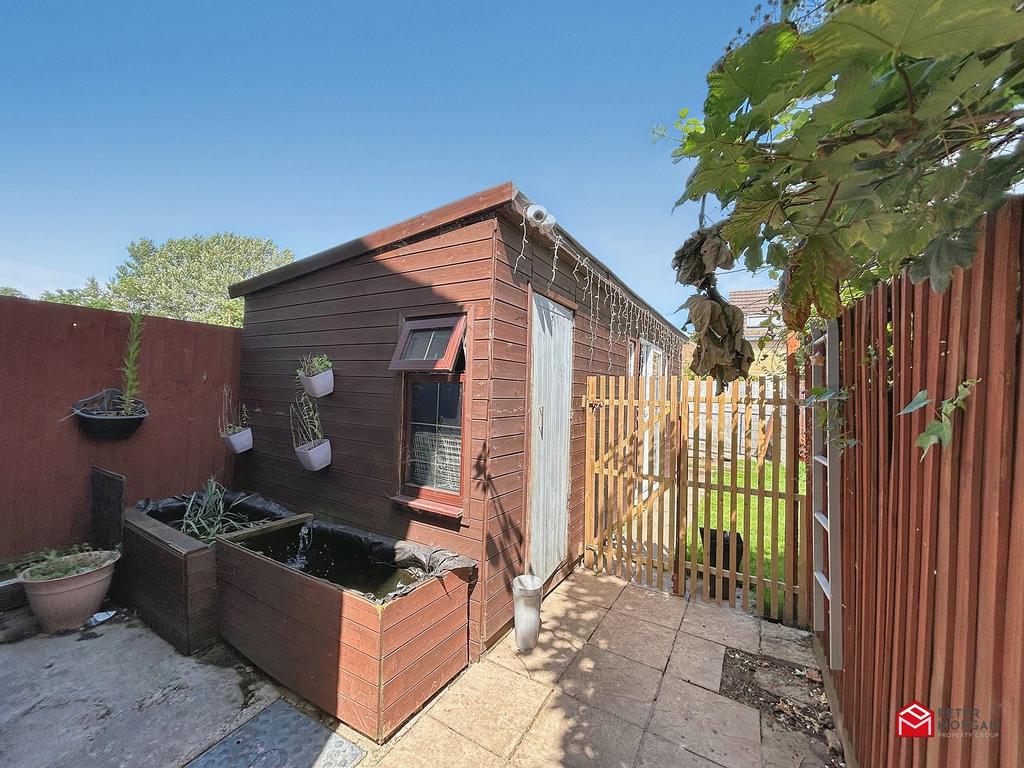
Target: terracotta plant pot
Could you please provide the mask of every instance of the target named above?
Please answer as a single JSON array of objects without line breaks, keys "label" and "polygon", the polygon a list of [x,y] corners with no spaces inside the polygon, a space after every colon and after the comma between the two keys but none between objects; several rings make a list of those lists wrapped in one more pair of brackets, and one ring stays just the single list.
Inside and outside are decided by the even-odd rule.
[{"label": "terracotta plant pot", "polygon": [[246,428],[238,432],[228,435],[222,435],[222,440],[232,454],[239,454],[250,450],[253,446],[253,437],[251,428]]},{"label": "terracotta plant pot", "polygon": [[29,567],[18,574],[18,579],[22,582],[31,608],[45,632],[77,629],[83,625],[99,608],[109,588],[114,572],[114,565],[121,555],[115,551],[97,551],[68,555],[61,559],[76,565],[91,567],[88,571],[56,579],[38,580],[33,578],[33,572],[38,566]]},{"label": "terracotta plant pot", "polygon": [[322,442],[316,443],[308,443],[295,448],[296,455],[301,465],[306,469],[310,471],[318,471],[324,468],[330,464],[332,459],[331,445],[329,441],[323,440]]},{"label": "terracotta plant pot", "polygon": [[316,398],[322,397],[332,393],[334,389],[334,372],[332,368],[310,377],[300,374],[297,375],[305,391],[310,396]]}]

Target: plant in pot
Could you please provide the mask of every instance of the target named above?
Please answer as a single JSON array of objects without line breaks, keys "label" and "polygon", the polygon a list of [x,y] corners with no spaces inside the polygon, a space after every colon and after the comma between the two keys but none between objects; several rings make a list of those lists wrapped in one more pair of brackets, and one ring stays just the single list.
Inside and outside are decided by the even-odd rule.
[{"label": "plant in pot", "polygon": [[121,555],[116,551],[89,551],[66,555],[55,551],[50,553],[41,561],[19,572],[18,577],[24,588],[31,608],[45,632],[52,632],[76,629],[84,624],[99,608],[109,588],[114,571],[114,565]]},{"label": "plant in pot", "polygon": [[317,406],[304,390],[297,391],[295,402],[290,405],[290,421],[295,453],[301,465],[306,469],[312,471],[318,471],[331,464],[331,444],[324,437]]},{"label": "plant in pot", "polygon": [[251,449],[253,445],[253,437],[246,406],[242,404],[234,404],[231,388],[227,385],[222,388],[222,407],[219,419],[219,433],[230,452],[234,454],[239,454]]},{"label": "plant in pot", "polygon": [[122,376],[121,388],[107,388],[96,394],[78,401],[72,409],[83,432],[90,437],[114,439],[125,438],[136,431],[148,415],[145,404],[139,398],[139,356],[144,320],[142,314],[132,313],[129,322],[129,337],[121,370]]},{"label": "plant in pot", "polygon": [[305,392],[311,397],[318,398],[332,393],[334,389],[334,383],[333,362],[328,356],[322,353],[315,355],[311,353],[300,359],[300,366],[296,372]]}]

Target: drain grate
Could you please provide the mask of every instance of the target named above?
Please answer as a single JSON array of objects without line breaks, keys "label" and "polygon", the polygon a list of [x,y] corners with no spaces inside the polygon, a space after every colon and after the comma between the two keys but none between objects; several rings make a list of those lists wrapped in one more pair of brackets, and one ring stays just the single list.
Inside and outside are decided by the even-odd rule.
[{"label": "drain grate", "polygon": [[350,768],[357,765],[366,754],[362,748],[325,728],[283,700],[278,699],[188,764],[185,768]]}]

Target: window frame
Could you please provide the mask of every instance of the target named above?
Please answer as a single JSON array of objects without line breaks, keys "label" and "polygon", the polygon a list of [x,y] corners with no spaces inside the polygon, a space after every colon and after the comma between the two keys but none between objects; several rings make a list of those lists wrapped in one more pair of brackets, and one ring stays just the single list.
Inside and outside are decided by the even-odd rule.
[{"label": "window frame", "polygon": [[[419,319],[409,319],[404,322],[389,368],[393,371],[413,372],[451,372],[462,348],[467,324],[466,314],[462,315]],[[413,331],[451,327],[452,331],[443,356],[435,360],[404,360],[402,356]]]},{"label": "window frame", "polygon": [[[403,402],[400,459],[400,492],[396,500],[415,509],[451,517],[461,517],[466,497],[467,473],[467,432],[468,428],[467,387],[468,376],[466,372],[442,372],[414,371],[403,374]],[[461,441],[459,471],[459,489],[457,493],[410,483],[409,459],[411,448],[410,444],[412,433],[411,424],[413,384],[418,382],[438,383],[445,382],[457,382],[460,386],[460,435]]]}]

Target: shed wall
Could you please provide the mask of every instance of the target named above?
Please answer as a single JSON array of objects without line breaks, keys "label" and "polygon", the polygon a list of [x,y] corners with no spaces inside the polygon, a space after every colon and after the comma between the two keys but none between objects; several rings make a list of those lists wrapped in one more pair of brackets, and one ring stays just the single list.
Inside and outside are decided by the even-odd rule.
[{"label": "shed wall", "polygon": [[[487,329],[491,314],[492,261],[495,223],[492,219],[474,222],[409,243],[333,265],[247,296],[241,355],[241,398],[250,408],[254,433],[254,449],[238,458],[237,471],[245,487],[261,491],[299,510],[312,512],[322,519],[350,522],[364,528],[456,551],[480,562],[483,558],[484,485],[482,456],[488,424],[489,372]],[[472,415],[469,440],[471,475],[461,521],[409,510],[388,498],[399,491],[402,376],[388,369],[403,318],[465,312],[473,319],[467,326],[467,388],[463,405]],[[302,469],[294,456],[287,410],[294,397],[295,368],[302,355],[323,351],[334,361],[335,393],[318,401],[324,430],[332,445],[333,461],[329,468],[313,474]],[[471,596],[470,617],[471,654],[479,651],[481,605],[479,588]]]}]

